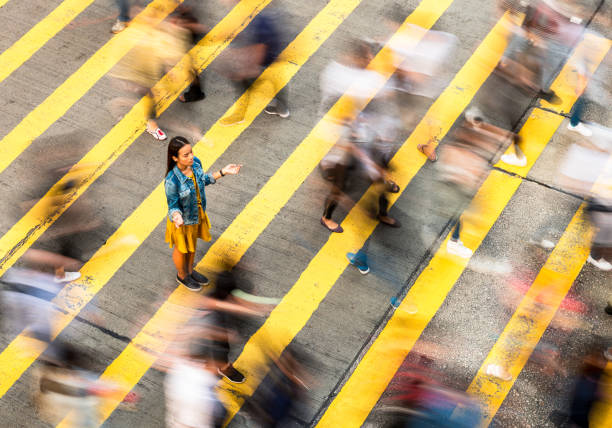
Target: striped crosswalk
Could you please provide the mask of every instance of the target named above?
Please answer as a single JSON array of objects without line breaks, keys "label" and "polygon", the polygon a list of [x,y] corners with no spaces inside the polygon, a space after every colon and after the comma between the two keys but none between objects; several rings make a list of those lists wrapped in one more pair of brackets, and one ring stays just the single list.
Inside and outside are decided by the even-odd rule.
[{"label": "striped crosswalk", "polygon": [[0,55],[0,63],[3,65],[0,71],[0,83],[26,61],[51,38],[60,31],[93,2],[93,0],[67,0],[63,2],[46,17],[40,21],[22,37]]},{"label": "striped crosswalk", "polygon": [[[393,41],[409,32],[415,43],[444,16],[447,10],[463,0],[421,0],[399,29],[367,65],[385,78],[358,103],[346,93],[339,99],[273,173],[198,262],[198,271],[213,272],[238,264],[249,249],[253,248],[340,137],[335,119],[362,112],[396,71],[389,61]],[[336,396],[324,399],[313,425],[335,427],[361,427],[398,370],[471,261],[446,253],[446,236],[403,300],[356,364],[348,373]],[[347,267],[346,253],[362,247],[380,224],[366,214],[375,189],[367,189],[342,222],[344,233],[331,235],[314,254],[288,292],[246,343],[233,365],[247,376],[244,384],[219,383],[219,394],[232,419],[240,410],[245,399],[254,394],[268,372],[269,357],[279,357],[311,321]],[[467,390],[483,407],[483,426],[492,422],[585,262],[591,234],[581,206],[488,355]],[[497,163],[474,197],[468,209],[476,208],[482,215],[477,224],[464,224],[461,238],[469,248],[477,249],[515,197],[517,190],[543,153],[583,88],[575,88],[575,59],[589,49],[588,75],[593,75],[610,50],[610,39],[586,32],[550,87],[563,99],[560,105],[543,104],[532,109],[520,131],[528,162],[523,168]],[[364,1],[360,0],[329,0],[242,96],[226,112],[218,112],[214,123],[193,147],[205,169],[211,168],[253,124],[278,91],[284,88],[334,34]],[[17,263],[22,255],[117,161],[145,130],[145,99],[139,100],[48,193],[0,238],[0,276]],[[510,36],[510,21],[518,18],[506,14],[492,27],[405,140],[392,159],[393,178],[402,190],[389,199],[392,207],[425,166],[426,160],[416,149],[417,143],[441,142],[496,67]],[[135,24],[110,39],[0,140],[0,175],[72,107],[135,46],[131,35],[141,21],[153,25],[165,20],[183,0],[154,0],[134,19]],[[80,269],[82,278],[67,285],[54,300],[59,307],[52,324],[52,339],[62,333],[135,254],[164,219],[167,209],[163,183],[159,183]],[[172,335],[187,321],[187,314],[175,309],[195,304],[194,294],[181,287],[172,292],[132,339],[103,372],[100,379],[116,384],[120,392],[105,400],[96,423],[102,425],[131,390],[136,387],[164,351]],[[272,0],[240,0],[181,61],[156,84],[158,114],[165,112],[189,83],[181,78],[191,63],[202,73]],[[90,5],[94,0],[65,0],[0,55],[0,83],[38,52]],[[0,351],[0,398],[4,397],[48,347],[32,337],[26,329]],[[95,165],[52,214],[47,211],[45,198],[58,193],[72,177],[72,172]],[[248,104],[243,121],[227,127],[222,120]],[[486,374],[490,364],[503,367],[512,377],[506,381]],[[605,427],[611,413],[605,406],[598,411],[600,425]],[[58,426],[74,426],[73,414],[68,414]],[[1,9],[9,0],[0,0]]]}]

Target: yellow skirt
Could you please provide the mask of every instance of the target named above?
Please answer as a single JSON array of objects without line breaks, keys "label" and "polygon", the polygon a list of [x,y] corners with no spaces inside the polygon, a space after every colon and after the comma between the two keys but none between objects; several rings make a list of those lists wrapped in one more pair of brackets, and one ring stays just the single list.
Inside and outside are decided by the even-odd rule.
[{"label": "yellow skirt", "polygon": [[196,243],[198,238],[207,241],[211,241],[211,236],[209,231],[211,226],[207,215],[199,203],[199,216],[200,220],[199,224],[189,225],[183,225],[178,229],[168,217],[167,219],[165,241],[169,243],[170,248],[176,247],[181,253],[194,253],[196,250]]}]

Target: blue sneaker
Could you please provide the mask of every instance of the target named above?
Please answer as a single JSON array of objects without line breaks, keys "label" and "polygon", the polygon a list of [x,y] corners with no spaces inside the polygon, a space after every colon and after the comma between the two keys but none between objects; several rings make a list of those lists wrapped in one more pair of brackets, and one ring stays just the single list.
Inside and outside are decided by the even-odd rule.
[{"label": "blue sneaker", "polygon": [[352,253],[348,252],[346,256],[350,263],[358,268],[360,273],[364,275],[369,273],[370,269],[367,263],[367,258],[364,254],[360,252],[356,253]]}]

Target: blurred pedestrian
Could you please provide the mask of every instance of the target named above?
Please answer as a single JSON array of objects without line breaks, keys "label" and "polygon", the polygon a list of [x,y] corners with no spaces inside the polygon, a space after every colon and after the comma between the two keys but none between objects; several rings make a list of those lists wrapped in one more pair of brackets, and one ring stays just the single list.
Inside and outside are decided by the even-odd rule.
[{"label": "blurred pedestrian", "polygon": [[165,239],[173,250],[172,258],[177,270],[177,282],[196,292],[203,286],[208,284],[208,279],[202,274],[193,269],[197,239],[211,240],[209,219],[206,213],[205,185],[213,184],[222,176],[238,174],[242,165],[230,164],[211,174],[203,171],[201,161],[193,155],[191,144],[184,137],[178,136],[172,139],[168,145],[167,164],[167,172],[165,180],[165,191],[168,204],[168,215]]},{"label": "blurred pedestrian", "polygon": [[[125,98],[117,98],[113,100],[113,104],[124,104],[130,106],[143,97],[143,99],[147,133],[157,140],[164,140],[168,137],[165,132],[161,130],[156,120],[158,113],[153,89],[164,74],[172,69],[186,54],[192,41],[192,34],[190,29],[186,28],[183,22],[175,18],[158,24],[154,23],[152,19],[143,19],[138,24],[133,26],[134,47],[121,61],[112,72],[112,76],[116,78],[115,83],[129,96]],[[194,82],[194,69],[191,59],[188,55],[186,66],[174,70],[181,75],[174,76],[175,80]]]},{"label": "blurred pedestrian", "polygon": [[592,243],[590,252],[587,261],[602,271],[612,271],[612,198],[606,198],[597,195],[590,200],[587,206],[587,212],[596,230]]},{"label": "blurred pedestrian", "polygon": [[[116,4],[119,11],[119,14],[117,19],[111,28],[112,33],[116,34],[126,29],[130,21],[130,0],[116,0]],[[145,0],[145,4],[149,3],[153,0]]]},{"label": "blurred pedestrian", "polygon": [[291,415],[302,402],[306,399],[306,395],[309,390],[307,374],[303,367],[304,353],[287,348],[277,357],[272,360],[270,370],[258,388],[256,394],[248,399],[245,406],[248,414],[257,422],[259,426],[269,428],[284,427],[288,425]]},{"label": "blurred pedestrian", "polygon": [[[232,49],[231,53],[234,60],[233,67],[229,72],[229,76],[239,96],[243,94],[243,101],[232,114],[222,119],[220,123],[226,126],[237,124],[243,122],[248,108],[250,94],[247,90],[251,87],[263,70],[271,65],[282,51],[283,41],[279,12],[273,9],[265,8],[258,13],[234,43],[237,47]],[[290,113],[288,103],[287,88],[272,79],[270,82],[277,92],[273,99],[264,110],[268,114],[277,115],[283,118],[289,117]],[[235,0],[221,0],[226,4],[232,7],[239,1]]]},{"label": "blurred pedestrian", "polygon": [[584,358],[573,389],[570,410],[569,419],[576,427],[585,428],[592,426],[589,421],[592,407],[602,397],[602,378],[606,362],[600,350],[591,350]]},{"label": "blurred pedestrian", "polygon": [[346,104],[347,110],[339,112],[341,117],[335,118],[342,122],[349,118],[353,118],[358,112],[354,111],[355,106],[369,99],[373,94],[374,90],[383,86],[384,79],[377,71],[366,68],[373,57],[372,46],[362,40],[351,40],[345,54],[337,61],[332,61],[327,65],[320,78],[321,101],[319,110],[322,115],[335,103],[341,95],[348,99]]},{"label": "blurred pedestrian", "polygon": [[246,377],[229,362],[230,343],[238,340],[237,331],[235,325],[238,317],[247,316],[263,316],[265,312],[261,310],[261,305],[248,302],[237,296],[246,293],[243,289],[245,284],[239,284],[234,274],[228,270],[219,273],[216,279],[214,291],[208,295],[202,296],[199,302],[199,314],[191,321],[191,328],[188,333],[189,338],[197,337],[205,343],[210,353],[208,358],[215,361],[218,374],[232,383],[243,383]]},{"label": "blurred pedestrian", "polygon": [[219,363],[211,358],[211,352],[206,343],[196,338],[192,342],[188,355],[174,358],[171,365],[167,370],[164,386],[166,405],[166,427],[171,428],[183,428],[192,427],[205,428],[222,427],[226,413],[225,409],[219,398],[215,388],[219,378],[217,374]]},{"label": "blurred pedestrian", "polygon": [[47,342],[51,341],[51,324],[53,313],[57,309],[53,300],[62,287],[55,281],[53,276],[46,273],[30,269],[12,267],[4,274],[0,280],[3,286],[0,294],[2,298],[3,308],[2,314],[4,327],[9,332],[20,332],[26,329],[28,335],[41,341]]},{"label": "blurred pedestrian", "polygon": [[[471,198],[490,169],[490,162],[502,146],[509,140],[515,139],[516,135],[485,122],[482,114],[476,107],[467,110],[458,127],[453,131],[449,142],[442,147],[438,170],[441,181],[451,187],[450,191],[461,198]],[[447,243],[447,252],[463,258],[470,258],[473,251],[465,246],[461,240],[462,219],[460,215],[453,227],[451,237]]]},{"label": "blurred pedestrian", "polygon": [[[208,28],[200,22],[194,14],[191,8],[180,4],[170,18],[171,22],[189,32],[189,44],[194,47],[198,42],[207,32]],[[193,79],[186,91],[178,97],[179,101],[185,103],[193,102],[205,99],[205,94],[202,89],[203,83],[203,74],[198,74],[198,70],[195,68],[193,59],[192,58],[193,75]]]},{"label": "blurred pedestrian", "polygon": [[36,378],[36,384],[34,388],[34,396],[38,413],[45,422],[56,425],[70,412],[69,426],[84,428],[95,427],[99,426],[98,416],[100,407],[104,398],[119,394],[119,389],[113,384],[99,380],[97,376],[90,368],[90,363],[82,351],[71,344],[59,342],[54,342],[48,352],[43,356],[41,365]]}]

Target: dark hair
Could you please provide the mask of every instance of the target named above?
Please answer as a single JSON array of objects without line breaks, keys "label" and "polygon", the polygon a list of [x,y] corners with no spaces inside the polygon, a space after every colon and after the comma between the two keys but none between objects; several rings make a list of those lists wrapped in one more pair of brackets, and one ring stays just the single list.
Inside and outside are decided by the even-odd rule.
[{"label": "dark hair", "polygon": [[167,168],[166,175],[173,169],[176,164],[176,161],[174,161],[173,157],[178,157],[178,153],[181,148],[186,145],[191,143],[184,137],[180,136],[176,136],[170,140],[168,147],[167,160]]}]

